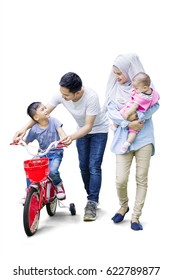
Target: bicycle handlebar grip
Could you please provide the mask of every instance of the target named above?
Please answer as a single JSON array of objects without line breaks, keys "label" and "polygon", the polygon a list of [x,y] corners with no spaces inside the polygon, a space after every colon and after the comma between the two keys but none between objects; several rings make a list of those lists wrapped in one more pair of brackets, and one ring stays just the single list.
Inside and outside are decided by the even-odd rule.
[{"label": "bicycle handlebar grip", "polygon": [[60,141],[57,141],[56,146],[55,144],[55,148],[59,148],[68,147],[68,146],[64,144]]}]

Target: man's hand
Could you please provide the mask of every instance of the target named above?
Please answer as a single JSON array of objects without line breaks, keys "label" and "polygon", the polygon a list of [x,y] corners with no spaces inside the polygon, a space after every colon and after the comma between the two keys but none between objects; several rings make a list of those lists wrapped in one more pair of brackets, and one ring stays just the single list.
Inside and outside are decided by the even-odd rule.
[{"label": "man's hand", "polygon": [[73,136],[68,135],[70,136],[67,136],[63,138],[60,140],[62,144],[69,145],[71,144],[73,140],[72,137]]}]

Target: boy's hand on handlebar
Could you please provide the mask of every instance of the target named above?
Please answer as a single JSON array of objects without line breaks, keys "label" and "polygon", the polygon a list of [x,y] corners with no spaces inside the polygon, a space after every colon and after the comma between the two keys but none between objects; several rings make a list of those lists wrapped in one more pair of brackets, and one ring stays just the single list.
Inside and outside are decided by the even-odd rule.
[{"label": "boy's hand on handlebar", "polygon": [[26,144],[24,140],[22,139],[18,139],[15,143],[14,140],[11,144],[10,142],[10,145],[17,145],[26,146]]},{"label": "boy's hand on handlebar", "polygon": [[17,143],[25,136],[26,132],[25,130],[20,130],[16,132],[13,138],[13,142],[16,143]]}]

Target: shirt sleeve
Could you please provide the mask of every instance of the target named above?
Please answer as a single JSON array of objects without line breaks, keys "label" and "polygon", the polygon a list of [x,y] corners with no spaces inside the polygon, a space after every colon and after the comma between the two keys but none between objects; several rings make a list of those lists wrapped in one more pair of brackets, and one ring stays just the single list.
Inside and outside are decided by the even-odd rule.
[{"label": "shirt sleeve", "polygon": [[144,121],[151,118],[154,113],[158,110],[160,106],[158,102],[157,103],[150,107],[147,111],[143,112],[141,112],[137,110],[137,113],[139,121]]},{"label": "shirt sleeve", "polygon": [[113,101],[110,101],[108,104],[107,108],[108,110],[108,117],[114,122],[118,125],[119,125],[123,128],[128,126],[129,122],[128,120],[124,120],[118,109],[116,105]]},{"label": "shirt sleeve", "polygon": [[53,122],[56,130],[63,126],[63,125],[58,119],[54,118],[52,118],[52,122]]},{"label": "shirt sleeve", "polygon": [[90,116],[95,115],[97,115],[100,111],[101,110],[98,96],[96,95],[98,94],[94,94],[90,99],[87,105],[86,111],[86,115]]},{"label": "shirt sleeve", "polygon": [[134,98],[134,103],[135,103],[139,105],[138,110],[140,110],[144,112],[145,111],[150,107],[151,101],[152,100],[145,99],[142,95],[138,94],[136,94],[132,97]]},{"label": "shirt sleeve", "polygon": [[57,92],[57,93],[52,96],[52,97],[48,102],[48,104],[53,105],[51,106],[55,107],[60,104],[62,103],[62,96],[60,92]]},{"label": "shirt sleeve", "polygon": [[36,139],[35,130],[35,124],[29,131],[25,139],[25,141],[29,143],[34,141]]}]

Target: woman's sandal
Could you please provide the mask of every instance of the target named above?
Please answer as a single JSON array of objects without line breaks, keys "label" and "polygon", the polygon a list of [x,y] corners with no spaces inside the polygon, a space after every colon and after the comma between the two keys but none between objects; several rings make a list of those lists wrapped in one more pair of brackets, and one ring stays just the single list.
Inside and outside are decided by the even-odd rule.
[{"label": "woman's sandal", "polygon": [[126,214],[129,210],[129,207],[128,207],[125,213],[123,214],[125,215],[119,214],[121,213],[117,213],[113,216],[115,217],[112,217],[112,219],[114,223],[118,223],[124,220],[124,218]]},{"label": "woman's sandal", "polygon": [[143,228],[141,224],[139,223],[141,222],[131,222],[131,229],[136,230],[134,231],[143,230]]}]

